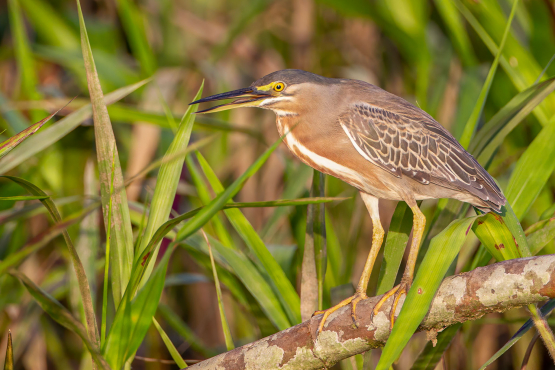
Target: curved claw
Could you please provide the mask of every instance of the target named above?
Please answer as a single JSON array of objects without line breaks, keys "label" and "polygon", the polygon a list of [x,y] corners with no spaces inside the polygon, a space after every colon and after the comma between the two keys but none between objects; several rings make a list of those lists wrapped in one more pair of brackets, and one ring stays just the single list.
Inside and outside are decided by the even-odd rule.
[{"label": "curved claw", "polygon": [[390,320],[390,330],[392,329],[395,321],[395,314],[400,298],[404,295],[406,295],[411,284],[410,283],[401,281],[401,283],[393,288],[387,292],[383,296],[373,308],[371,316],[371,320],[373,320],[374,316],[378,314],[379,310],[388,299],[393,296],[394,298],[389,314]]},{"label": "curved claw", "polygon": [[325,313],[325,310],[318,310],[314,312],[311,317],[313,317],[317,315]]},{"label": "curved claw", "polygon": [[342,301],[338,304],[326,310],[322,311],[316,311],[313,316],[318,314],[323,313],[324,315],[321,320],[318,328],[317,335],[319,335],[322,330],[327,319],[332,313],[345,306],[349,304],[352,304],[351,315],[352,319],[355,326],[358,327],[356,320],[356,304],[360,301],[364,299],[368,298],[365,293],[358,293]]}]

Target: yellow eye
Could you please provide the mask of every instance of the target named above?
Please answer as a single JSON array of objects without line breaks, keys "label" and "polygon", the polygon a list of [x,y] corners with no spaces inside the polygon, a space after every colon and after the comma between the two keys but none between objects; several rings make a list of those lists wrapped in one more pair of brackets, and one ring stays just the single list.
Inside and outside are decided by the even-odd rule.
[{"label": "yellow eye", "polygon": [[279,82],[274,85],[274,90],[278,92],[282,91],[285,87],[284,83],[280,82]]}]

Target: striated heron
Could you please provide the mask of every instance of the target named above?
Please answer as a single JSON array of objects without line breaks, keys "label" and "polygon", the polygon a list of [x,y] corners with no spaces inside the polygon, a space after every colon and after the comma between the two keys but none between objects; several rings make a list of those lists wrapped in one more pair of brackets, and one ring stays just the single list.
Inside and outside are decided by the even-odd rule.
[{"label": "striated heron", "polygon": [[383,240],[384,232],[379,216],[378,199],[405,201],[413,211],[413,236],[407,263],[400,284],[385,294],[372,311],[374,316],[389,297],[394,296],[390,317],[393,326],[395,312],[400,298],[407,293],[412,283],[417,256],[426,220],[417,205],[417,200],[442,198],[452,198],[469,203],[482,210],[499,212],[506,201],[501,191],[488,173],[457,141],[451,134],[428,114],[403,99],[369,83],[357,80],[328,78],[304,71],[289,69],[275,72],[261,78],[245,88],[200,99],[190,104],[227,99],[237,99],[230,103],[196,112],[207,113],[242,107],[255,107],[272,110],[276,115],[278,129],[288,147],[301,161],[317,170],[340,179],[358,189],[371,217],[373,225],[372,244],[365,266],[354,295],[325,311],[317,332],[321,331],[328,316],[339,308],[351,304],[353,319],[356,325],[356,304],[367,297],[366,292],[371,272]]}]

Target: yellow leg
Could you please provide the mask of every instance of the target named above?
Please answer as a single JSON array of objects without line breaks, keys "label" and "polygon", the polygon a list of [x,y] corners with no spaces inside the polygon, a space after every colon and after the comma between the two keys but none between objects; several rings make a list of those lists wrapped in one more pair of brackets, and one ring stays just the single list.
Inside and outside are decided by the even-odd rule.
[{"label": "yellow leg", "polygon": [[365,193],[361,193],[361,196],[370,214],[373,224],[372,245],[367,259],[364,268],[362,275],[360,279],[354,295],[344,300],[335,306],[327,310],[314,312],[315,314],[324,313],[319,325],[318,332],[319,334],[321,332],[328,317],[340,308],[350,304],[352,305],[352,309],[351,313],[353,321],[356,326],[356,306],[359,301],[368,298],[366,292],[368,284],[372,271],[374,263],[381,247],[384,235],[384,231],[379,216],[378,199]]},{"label": "yellow leg", "polygon": [[377,315],[380,308],[391,296],[394,296],[394,301],[390,313],[390,320],[391,328],[393,327],[395,314],[398,303],[403,294],[406,294],[412,284],[415,266],[421,241],[425,227],[426,219],[420,210],[417,205],[411,206],[413,214],[413,235],[406,267],[401,280],[401,283],[386,293],[384,295],[376,305],[373,310],[372,316]]}]

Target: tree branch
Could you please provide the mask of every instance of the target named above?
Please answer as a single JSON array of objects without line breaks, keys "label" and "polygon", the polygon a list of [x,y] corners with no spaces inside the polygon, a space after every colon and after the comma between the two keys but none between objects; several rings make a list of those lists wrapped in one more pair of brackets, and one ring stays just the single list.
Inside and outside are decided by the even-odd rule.
[{"label": "tree branch", "polygon": [[[350,314],[350,306],[345,307],[332,314],[327,322],[323,331],[316,340],[316,332],[321,315],[268,337],[219,355],[189,367],[191,370],[282,369],[320,369],[331,366],[341,360],[372,349],[384,346],[389,334],[389,312],[392,298],[387,302],[371,322],[370,313],[380,297],[372,297],[357,304],[358,328],[354,328]],[[555,298],[555,254],[507,261],[476,269],[470,272],[449,277],[443,281],[428,313],[418,330],[427,330],[433,339],[437,333],[446,327],[456,323],[477,319],[488,313],[506,311],[510,309]]]}]

